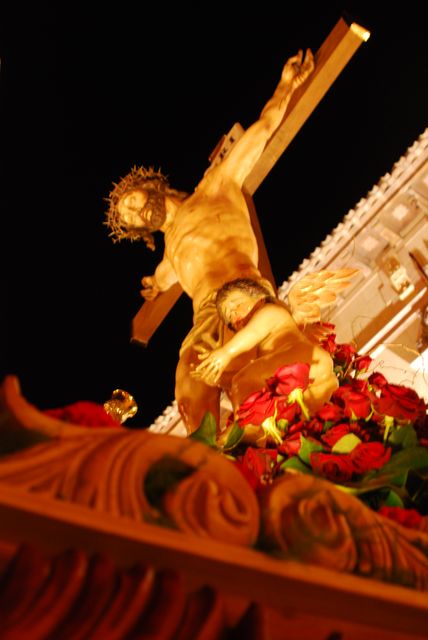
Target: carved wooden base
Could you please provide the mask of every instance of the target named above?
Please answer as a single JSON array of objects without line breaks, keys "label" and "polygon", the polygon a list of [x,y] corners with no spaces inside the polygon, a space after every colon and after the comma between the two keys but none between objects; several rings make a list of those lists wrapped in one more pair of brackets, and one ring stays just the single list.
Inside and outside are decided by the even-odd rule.
[{"label": "carved wooden base", "polygon": [[[0,538],[3,543],[3,570],[20,543],[33,544],[37,551],[62,565],[75,554],[103,554],[118,568],[117,580],[127,582],[133,566],[144,564],[156,572],[173,571],[183,578],[185,598],[205,587],[224,598],[228,630],[241,621],[244,613],[267,616],[259,628],[261,639],[265,622],[272,638],[287,637],[325,639],[335,630],[346,638],[385,638],[426,637],[428,569],[428,533],[403,527],[375,513],[328,482],[300,474],[286,475],[272,485],[260,503],[237,468],[225,457],[199,443],[189,440],[118,427],[91,430],[50,418],[28,403],[20,392],[17,379],[8,376],[1,389],[1,440],[9,442],[9,451],[0,458]],[[13,441],[23,447],[12,453]],[[194,608],[199,608],[199,596],[195,596]]]}]

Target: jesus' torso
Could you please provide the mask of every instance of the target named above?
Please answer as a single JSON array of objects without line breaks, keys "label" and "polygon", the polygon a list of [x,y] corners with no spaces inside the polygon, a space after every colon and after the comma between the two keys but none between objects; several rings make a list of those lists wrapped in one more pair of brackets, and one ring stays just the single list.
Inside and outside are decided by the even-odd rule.
[{"label": "jesus' torso", "polygon": [[175,271],[182,288],[193,300],[194,309],[197,309],[202,301],[211,293],[221,287],[225,282],[239,278],[261,278],[260,272],[257,267],[258,259],[257,241],[253,231],[246,202],[239,185],[232,181],[212,176],[206,176],[193,194],[180,205],[172,222],[165,233],[165,252]]}]

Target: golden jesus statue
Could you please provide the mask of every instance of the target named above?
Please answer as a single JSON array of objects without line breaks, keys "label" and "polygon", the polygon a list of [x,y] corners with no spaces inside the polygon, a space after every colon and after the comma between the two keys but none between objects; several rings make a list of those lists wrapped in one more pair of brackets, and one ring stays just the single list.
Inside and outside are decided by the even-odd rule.
[{"label": "golden jesus statue", "polygon": [[193,327],[181,346],[176,375],[175,395],[180,413],[189,433],[197,429],[205,413],[210,410],[219,425],[220,395],[223,390],[230,395],[234,409],[250,392],[259,388],[273,371],[266,373],[274,361],[278,366],[299,361],[310,364],[310,383],[304,398],[310,411],[316,411],[330,396],[337,386],[330,355],[301,331],[287,308],[277,297],[270,283],[263,278],[258,266],[258,247],[242,188],[245,180],[260,157],[269,139],[280,125],[294,91],[306,81],[315,68],[311,50],[301,51],[286,62],[278,85],[272,97],[264,107],[258,120],[249,127],[220,163],[210,166],[191,195],[172,190],[163,174],[152,169],[135,168],[115,186],[109,197],[110,205],[106,222],[114,239],[143,239],[150,248],[154,248],[153,232],[164,232],[165,253],[153,276],[144,276],[142,296],[149,301],[178,282],[193,301]]}]

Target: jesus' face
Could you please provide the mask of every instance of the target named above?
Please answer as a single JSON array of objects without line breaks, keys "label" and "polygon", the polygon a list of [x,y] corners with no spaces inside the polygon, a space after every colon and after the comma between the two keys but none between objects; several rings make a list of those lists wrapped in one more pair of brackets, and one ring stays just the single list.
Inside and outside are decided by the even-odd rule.
[{"label": "jesus' face", "polygon": [[120,199],[117,206],[117,210],[124,225],[129,229],[140,229],[144,228],[151,231],[163,230],[162,227],[166,219],[166,212],[165,195],[160,191],[153,189],[135,188],[124,194]]},{"label": "jesus' face", "polygon": [[145,206],[148,200],[148,196],[147,192],[141,189],[135,189],[125,194],[120,200],[117,206],[118,211],[121,219],[127,227],[134,228],[141,228],[150,226],[151,211],[145,211]]}]

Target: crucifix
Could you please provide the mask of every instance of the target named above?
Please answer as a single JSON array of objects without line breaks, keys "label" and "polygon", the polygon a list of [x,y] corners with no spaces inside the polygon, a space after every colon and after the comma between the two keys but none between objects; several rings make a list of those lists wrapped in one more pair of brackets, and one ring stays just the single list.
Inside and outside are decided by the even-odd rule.
[{"label": "crucifix", "polygon": [[341,18],[315,57],[309,49],[288,59],[283,68],[279,83],[256,121],[245,132],[238,123],[212,153],[210,165],[191,195],[182,193],[171,188],[165,176],[151,169],[135,168],[111,192],[107,224],[115,239],[143,239],[150,248],[154,248],[153,231],[163,231],[165,242],[164,254],[153,275],[142,278],[145,302],[133,322],[132,341],[145,345],[183,291],[192,299],[194,315],[192,328],[182,343],[176,373],[175,395],[182,418],[189,432],[197,429],[205,413],[212,413],[219,429],[219,400],[222,390],[228,394],[235,408],[255,389],[261,388],[274,358],[277,367],[282,366],[292,357],[295,362],[311,362],[310,379],[306,401],[312,412],[328,400],[337,383],[330,356],[320,347],[310,343],[277,296],[271,268],[252,200],[253,194],[357,48],[369,36],[368,32],[355,23],[348,24]]},{"label": "crucifix", "polygon": [[[258,242],[260,271],[275,287],[275,283],[252,196],[330,87],[362,43],[370,37],[369,31],[356,23],[340,18],[329,35],[315,55],[315,70],[304,85],[293,94],[285,116],[280,126],[271,137],[257,163],[244,182],[243,190],[248,206],[254,231]],[[166,291],[160,293],[156,299],[144,302],[132,321],[131,341],[146,347],[151,337],[183,292],[181,285],[177,281]],[[236,142],[242,135],[244,131],[240,124],[236,123],[227,135],[223,136],[209,158],[211,166],[222,161]]]}]

